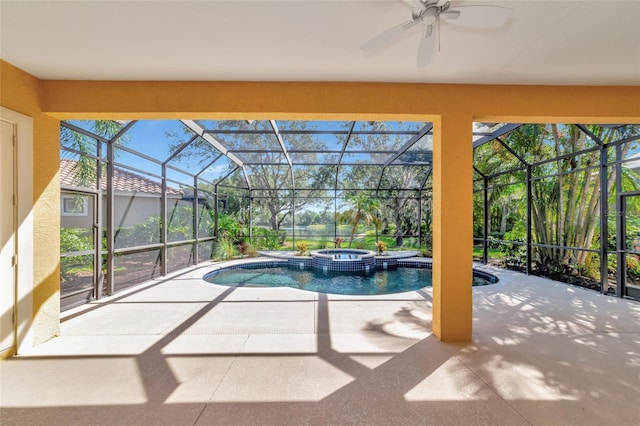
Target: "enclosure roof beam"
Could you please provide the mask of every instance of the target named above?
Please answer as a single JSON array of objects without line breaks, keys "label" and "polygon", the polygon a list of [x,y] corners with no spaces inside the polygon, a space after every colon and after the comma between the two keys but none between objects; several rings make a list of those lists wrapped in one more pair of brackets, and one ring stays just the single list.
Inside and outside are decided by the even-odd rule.
[{"label": "enclosure roof beam", "polygon": [[158,159],[145,154],[130,148],[127,146],[120,144],[117,148],[118,150],[130,153],[140,157],[144,159],[154,163],[155,164],[162,165],[162,161]]},{"label": "enclosure roof beam", "polygon": [[165,165],[175,158],[177,156],[193,142],[199,137],[198,135],[194,135],[193,137],[186,142],[179,146],[162,164]]},{"label": "enclosure roof beam", "polygon": [[473,148],[476,148],[482,145],[508,133],[518,128],[524,124],[520,123],[510,123],[501,127],[490,134],[482,137],[473,142]]},{"label": "enclosure roof beam", "polygon": [[290,166],[291,167],[292,167],[292,163],[287,149],[281,136],[275,120],[270,120],[270,123],[273,129],[273,133],[274,133],[282,151]]},{"label": "enclosure roof beam", "polygon": [[604,145],[604,142],[592,132],[583,124],[576,124],[576,128],[577,126],[582,132],[586,134],[596,142],[600,146]]},{"label": "enclosure roof beam", "polygon": [[[521,167],[517,167],[513,168],[500,172],[490,175],[486,175],[482,176],[485,177],[489,179],[494,179],[500,176],[501,176],[518,172],[522,172],[526,171],[526,166],[519,166]],[[536,165],[531,165],[534,166]]]},{"label": "enclosure roof beam", "polygon": [[167,168],[181,173],[188,176],[194,177],[195,175],[190,172],[174,166],[172,165],[163,163],[162,166],[166,167]]},{"label": "enclosure roof beam", "polygon": [[380,188],[381,183],[382,185],[382,177],[384,176],[384,172],[387,167],[396,160],[424,136],[433,130],[433,123],[428,123],[415,135],[410,139],[394,154],[386,160],[382,166],[382,170],[380,170],[380,175],[378,178],[378,183],[376,186],[376,193]]},{"label": "enclosure roof beam", "polygon": [[428,181],[433,169],[431,168],[430,167],[428,171],[426,174],[425,178],[422,183],[420,187],[420,192],[423,189],[427,182]]},{"label": "enclosure roof beam", "polygon": [[342,149],[340,153],[340,156],[336,164],[336,166],[340,166],[341,163],[348,144],[350,142],[356,122],[354,121],[353,121],[348,131],[347,136],[343,145]]},{"label": "enclosure roof beam", "polygon": [[382,167],[379,175],[377,184],[376,189],[376,193],[380,188],[381,182],[384,175],[385,170],[387,166],[385,166],[383,165]]},{"label": "enclosure roof beam", "polygon": [[[288,164],[283,162],[271,161],[262,161],[258,162],[252,161],[245,161],[243,164],[247,166],[265,165],[280,166],[288,166]],[[323,161],[321,162],[296,162],[295,165],[298,166],[337,166],[334,162]],[[373,167],[381,167],[381,165],[377,163],[370,163],[344,162],[339,165],[342,166],[350,166]],[[430,163],[419,164],[413,163],[397,163],[400,165],[412,167],[429,166],[432,164]]]},{"label": "enclosure roof beam", "polygon": [[249,180],[247,170],[246,172],[246,167],[247,166],[243,165],[241,167],[246,181],[248,190],[251,192],[252,189],[251,184]]},{"label": "enclosure roof beam", "polygon": [[231,170],[214,184],[217,186],[222,182],[225,180],[237,170],[241,167],[239,166],[237,166]]},{"label": "enclosure roof beam", "polygon": [[356,122],[352,121],[350,126],[348,132],[341,150],[340,155],[336,163],[335,185],[333,189],[337,191],[338,185],[338,177],[341,163],[347,146],[351,138],[353,130],[355,126]]},{"label": "enclosure roof beam", "polygon": [[219,159],[224,155],[220,153],[210,162],[202,169],[197,173],[195,175],[196,179],[197,178],[205,171],[210,167]]},{"label": "enclosure roof beam", "polygon": [[386,160],[386,161],[383,165],[385,168],[391,164],[403,154],[423,137],[433,130],[433,123],[429,123],[422,127],[419,132],[407,141],[393,156]]},{"label": "enclosure roof beam", "polygon": [[640,134],[635,135],[629,136],[628,137],[609,143],[608,146],[616,145],[636,141],[639,139],[640,139]]},{"label": "enclosure roof beam", "polygon": [[562,155],[553,157],[549,159],[545,159],[531,164],[531,166],[536,167],[549,163],[559,161],[566,160],[564,159],[575,157],[593,152],[599,150],[599,146],[592,147]]},{"label": "enclosure roof beam", "polygon": [[473,171],[474,169],[482,178],[486,178],[487,176],[483,173],[474,165],[473,167]]},{"label": "enclosure roof beam", "polygon": [[518,154],[499,137],[496,137],[495,140],[496,140],[506,149],[515,157],[517,158],[520,163],[526,166],[529,166],[529,163],[523,158]]},{"label": "enclosure roof beam", "polygon": [[380,172],[376,188],[377,192],[380,188],[381,182],[386,168],[396,160],[423,137],[433,130],[433,123],[428,123],[420,129],[420,131],[411,138],[393,155],[385,161]]},{"label": "enclosure roof beam", "polygon": [[130,121],[120,129],[120,131],[110,139],[104,137],[96,134],[92,132],[81,128],[65,121],[61,121],[61,126],[73,131],[80,133],[86,136],[97,140],[101,142],[110,143],[114,142],[120,138],[125,133],[138,121],[136,120]]},{"label": "enclosure roof beam", "polygon": [[279,144],[283,154],[287,160],[290,168],[292,185],[292,188],[295,192],[295,182],[293,170],[293,165],[289,154],[283,140],[281,136],[275,120],[270,120],[271,125],[274,133]]},{"label": "enclosure roof beam", "polygon": [[185,126],[201,137],[208,142],[213,146],[219,151],[239,166],[243,168],[243,163],[236,156],[229,152],[227,148],[210,134],[205,132],[203,128],[193,120],[180,120]]},{"label": "enclosure roof beam", "polygon": [[[264,135],[271,134],[272,130],[262,129],[205,129],[203,133],[212,134],[251,134]],[[282,135],[298,135],[302,134],[319,135],[346,135],[350,133],[349,130],[284,130],[280,129],[279,132]],[[418,132],[407,130],[389,130],[385,131],[369,130],[362,130],[358,131],[353,131],[352,134],[363,135],[414,135]]]},{"label": "enclosure roof beam", "polygon": [[107,143],[109,142],[109,139],[103,137],[96,134],[92,132],[81,128],[65,121],[61,121],[61,126],[73,131],[79,133],[96,140]]},{"label": "enclosure roof beam", "polygon": [[115,142],[123,136],[131,127],[137,123],[137,120],[132,120],[127,123],[124,127],[122,127],[120,131],[109,140],[109,143],[113,143]]},{"label": "enclosure roof beam", "polygon": [[[340,154],[344,152],[341,150],[330,150],[308,149],[294,149],[286,151],[290,154]],[[254,153],[258,154],[263,153],[273,153],[281,151],[270,149],[237,149],[229,149],[229,152],[234,153]],[[348,151],[348,150],[343,153],[371,154],[394,154],[398,151],[392,150],[368,150]],[[412,151],[419,153],[429,153],[432,151],[422,150],[420,151]]]}]

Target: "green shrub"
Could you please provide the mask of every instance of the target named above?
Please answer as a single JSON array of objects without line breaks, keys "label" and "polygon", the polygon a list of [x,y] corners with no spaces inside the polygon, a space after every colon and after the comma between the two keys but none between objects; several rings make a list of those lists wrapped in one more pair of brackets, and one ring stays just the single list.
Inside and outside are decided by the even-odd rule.
[{"label": "green shrub", "polygon": [[420,251],[420,256],[423,257],[432,257],[432,249],[430,248],[421,248]]},{"label": "green shrub", "polygon": [[524,241],[526,238],[526,233],[525,226],[524,222],[516,222],[511,230],[505,233],[502,237],[499,236],[496,238],[508,241]]},{"label": "green shrub", "polygon": [[60,228],[60,252],[63,253],[88,250],[92,250],[94,248],[93,241],[93,229],[75,228]]},{"label": "green shrub", "polygon": [[498,245],[499,250],[505,253],[504,264],[508,267],[523,267],[526,263],[526,248],[524,244],[516,244],[524,241],[516,239],[511,242],[500,242]]},{"label": "green shrub", "polygon": [[193,209],[191,206],[183,205],[178,205],[168,210],[168,227],[167,232],[169,241],[174,241],[185,240],[193,238]]},{"label": "green shrub", "polygon": [[249,243],[245,244],[244,252],[243,254],[249,257],[256,257],[258,256],[258,252],[255,246]]},{"label": "green shrub", "polygon": [[280,248],[284,240],[283,235],[286,237],[286,232],[284,231],[271,230],[266,228],[254,228],[253,243],[257,249],[261,249],[276,250]]},{"label": "green shrub", "polygon": [[[161,226],[161,221],[160,216],[149,216],[142,221],[130,227],[117,227],[115,230],[115,238],[116,248],[131,247],[152,244],[160,242]],[[106,229],[103,229],[104,236],[106,239]]]},{"label": "green shrub", "polygon": [[640,259],[639,261],[636,257],[630,256],[626,256],[627,272],[627,274],[631,277],[637,278],[640,277]]},{"label": "green shrub", "polygon": [[585,263],[578,264],[576,268],[577,272],[580,276],[587,277],[596,280],[600,280],[600,273],[599,256],[588,256],[585,261]]},{"label": "green shrub", "polygon": [[220,214],[218,217],[218,237],[226,237],[231,239],[239,243],[244,237],[244,230],[242,225],[233,217],[229,215],[225,214]]},{"label": "green shrub", "polygon": [[[94,249],[92,229],[76,228],[60,228],[60,250],[61,254],[73,252],[92,250]],[[93,269],[94,254],[89,255],[69,256],[63,256],[60,260],[60,271],[62,283],[71,280],[77,273],[92,273]]]},{"label": "green shrub", "polygon": [[221,237],[216,243],[215,247],[214,256],[216,259],[225,260],[231,259],[237,255],[238,255],[235,242],[231,238],[227,237]]},{"label": "green shrub", "polygon": [[334,243],[326,241],[318,241],[315,245],[315,249],[319,250],[328,248],[332,248],[334,247]]}]

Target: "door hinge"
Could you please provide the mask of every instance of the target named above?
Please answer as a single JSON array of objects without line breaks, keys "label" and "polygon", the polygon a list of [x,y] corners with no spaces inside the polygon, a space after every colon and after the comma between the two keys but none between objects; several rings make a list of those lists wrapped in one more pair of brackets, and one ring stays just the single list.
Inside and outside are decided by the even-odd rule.
[{"label": "door hinge", "polygon": [[15,267],[18,263],[18,257],[17,255],[13,255],[11,259],[12,268],[13,267]]},{"label": "door hinge", "polygon": [[17,324],[17,310],[15,309],[13,310],[12,319],[13,325]]},{"label": "door hinge", "polygon": [[14,194],[12,196],[12,201],[14,206],[17,205],[17,196],[18,195]]}]

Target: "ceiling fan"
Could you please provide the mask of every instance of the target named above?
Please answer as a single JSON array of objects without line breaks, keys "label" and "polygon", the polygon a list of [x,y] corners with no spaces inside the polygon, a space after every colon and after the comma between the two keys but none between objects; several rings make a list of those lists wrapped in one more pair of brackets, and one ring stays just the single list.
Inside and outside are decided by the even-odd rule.
[{"label": "ceiling fan", "polygon": [[406,31],[418,27],[422,28],[423,32],[419,43],[417,55],[417,63],[418,69],[427,66],[430,62],[435,50],[436,40],[436,33],[439,29],[441,19],[450,23],[466,27],[483,29],[500,28],[505,24],[512,10],[501,6],[479,5],[462,5],[452,8],[449,0],[401,0],[412,7],[412,19],[391,28],[376,36],[363,44],[360,48],[366,53],[372,53],[379,48],[392,43]]}]

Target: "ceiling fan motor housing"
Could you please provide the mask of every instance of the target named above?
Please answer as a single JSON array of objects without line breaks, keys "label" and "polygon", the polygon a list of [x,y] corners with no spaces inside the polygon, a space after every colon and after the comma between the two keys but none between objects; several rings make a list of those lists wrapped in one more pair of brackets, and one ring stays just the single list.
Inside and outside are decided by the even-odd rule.
[{"label": "ceiling fan motor housing", "polygon": [[436,21],[441,13],[449,8],[450,4],[449,1],[441,6],[439,6],[437,1],[428,3],[424,4],[423,8],[414,8],[412,11],[412,17],[414,21],[419,20],[426,25],[433,25]]}]

